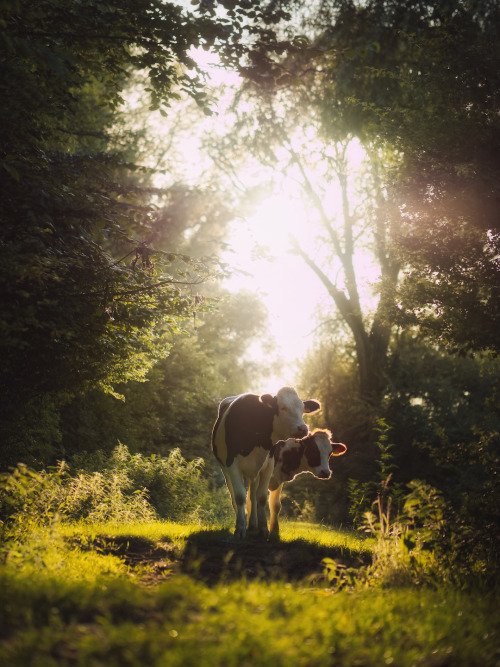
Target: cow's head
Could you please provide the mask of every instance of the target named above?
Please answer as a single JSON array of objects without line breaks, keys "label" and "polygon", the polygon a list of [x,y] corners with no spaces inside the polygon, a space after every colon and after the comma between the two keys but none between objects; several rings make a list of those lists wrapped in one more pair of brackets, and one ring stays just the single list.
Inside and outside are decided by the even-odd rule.
[{"label": "cow's head", "polygon": [[316,477],[320,479],[330,479],[331,475],[331,471],[329,465],[329,460],[331,455],[338,456],[344,454],[348,448],[342,443],[338,443],[332,442],[332,434],[327,430],[315,430],[311,435],[302,441],[305,445],[304,454],[307,464],[307,472],[311,473]]},{"label": "cow's head", "polygon": [[273,422],[273,441],[280,439],[286,439],[290,437],[301,438],[307,435],[309,430],[303,419],[303,413],[315,413],[321,409],[321,404],[316,399],[309,399],[304,401],[300,399],[295,389],[289,387],[285,387],[280,389],[275,397],[268,394],[262,395],[259,400],[265,405],[272,408],[275,412],[275,416]]}]

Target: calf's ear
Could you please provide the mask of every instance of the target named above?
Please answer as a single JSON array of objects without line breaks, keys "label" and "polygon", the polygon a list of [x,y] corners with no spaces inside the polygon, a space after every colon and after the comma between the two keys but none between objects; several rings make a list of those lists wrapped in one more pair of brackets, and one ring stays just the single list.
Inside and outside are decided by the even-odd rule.
[{"label": "calf's ear", "polygon": [[315,399],[308,399],[303,402],[304,404],[304,412],[309,414],[317,412],[321,409],[321,403]]},{"label": "calf's ear", "polygon": [[341,443],[331,443],[332,445],[332,455],[337,456],[345,454],[347,450],[347,448],[345,444]]},{"label": "calf's ear", "polygon": [[271,394],[263,394],[265,395],[261,395],[259,399],[261,403],[262,403],[268,407],[275,409],[277,409],[277,398],[272,396]]}]

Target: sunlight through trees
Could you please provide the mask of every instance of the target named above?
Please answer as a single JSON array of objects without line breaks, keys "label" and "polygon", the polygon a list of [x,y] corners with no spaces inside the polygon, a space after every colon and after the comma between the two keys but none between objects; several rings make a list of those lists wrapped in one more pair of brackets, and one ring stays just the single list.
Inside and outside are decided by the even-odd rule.
[{"label": "sunlight through trees", "polygon": [[[54,656],[81,663],[80,616],[113,645],[119,664],[141,646],[161,663],[176,641],[194,662],[189,630],[220,658],[216,604],[235,622],[242,655],[277,660],[275,618],[299,624],[286,595],[324,621],[332,610],[341,626],[351,600],[358,600],[369,642],[348,630],[314,628],[295,650],[306,665],[311,643],[318,647],[316,664],[496,664],[494,616],[485,612],[496,603],[500,536],[500,362],[499,358],[500,292],[500,5],[497,1],[339,0],[260,2],[256,0],[106,0],[6,0],[0,6],[0,280],[0,348],[2,352],[0,423],[0,576],[7,586],[1,600],[9,618],[0,655],[29,662],[42,634],[48,665]],[[303,475],[282,491],[283,510],[285,538],[294,544],[235,542],[225,527],[231,512],[226,486],[208,446],[220,399],[246,392],[275,392],[286,384],[322,402],[322,410],[307,420],[311,428],[329,429],[347,448],[328,481]],[[123,535],[127,522],[142,521],[144,531],[157,531],[156,518],[197,521],[196,529],[176,524],[146,547],[170,559],[162,575],[185,566],[182,582],[143,598],[146,579]],[[195,582],[205,566],[210,574],[237,576],[231,595],[248,607],[265,650],[259,653],[233,611],[238,605],[218,585]],[[415,627],[425,639],[396,638],[392,603],[419,610]],[[122,539],[113,556],[87,535],[96,520],[121,521],[109,534]],[[309,579],[250,589],[246,577],[289,575],[297,562]],[[463,604],[467,614],[461,652],[450,645]],[[125,639],[112,614],[122,614],[135,634]],[[367,601],[372,593],[387,622],[377,620]],[[432,631],[412,596],[431,610]],[[166,609],[180,625],[159,626]],[[63,612],[66,598],[75,614],[68,626]],[[22,599],[18,614],[9,589]],[[74,583],[80,567],[85,584]]]}]

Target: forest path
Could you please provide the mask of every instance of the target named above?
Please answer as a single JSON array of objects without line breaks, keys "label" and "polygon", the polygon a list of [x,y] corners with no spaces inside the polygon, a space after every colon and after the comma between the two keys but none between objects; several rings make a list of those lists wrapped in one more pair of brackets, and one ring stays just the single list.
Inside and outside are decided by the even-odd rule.
[{"label": "forest path", "polygon": [[222,581],[232,581],[236,579],[253,580],[275,580],[291,582],[305,581],[311,584],[322,578],[324,571],[323,558],[334,559],[340,567],[359,567],[369,564],[371,557],[370,552],[337,546],[323,545],[303,539],[268,540],[249,534],[243,541],[236,541],[228,529],[206,530],[201,529],[190,534],[182,544],[175,543],[167,535],[157,540],[131,534],[109,537],[102,535],[95,538],[89,546],[101,552],[118,556],[148,585],[158,584],[174,574],[184,573],[209,585],[214,585]]}]

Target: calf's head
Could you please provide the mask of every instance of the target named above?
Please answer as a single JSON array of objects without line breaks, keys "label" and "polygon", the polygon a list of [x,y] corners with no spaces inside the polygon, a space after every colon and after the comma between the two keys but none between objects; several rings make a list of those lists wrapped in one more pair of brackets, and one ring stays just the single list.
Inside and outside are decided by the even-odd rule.
[{"label": "calf's head", "polygon": [[344,454],[348,448],[342,443],[336,443],[331,441],[332,436],[329,430],[316,430],[311,434],[299,440],[292,438],[278,442],[275,451],[275,467],[274,478],[280,483],[293,480],[296,475],[307,472],[320,479],[330,479],[331,475],[329,460],[332,455],[338,456]]},{"label": "calf's head", "polygon": [[338,443],[332,442],[332,434],[327,430],[316,430],[308,437],[303,439],[304,447],[304,456],[307,463],[307,467],[303,472],[309,472],[319,479],[329,479],[331,476],[331,471],[329,465],[330,456],[336,456],[344,454],[348,448],[342,443]]},{"label": "calf's head", "polygon": [[295,389],[289,387],[285,387],[280,389],[274,397],[269,394],[262,395],[259,400],[265,405],[272,408],[275,412],[273,423],[273,437],[282,439],[292,437],[297,438],[301,438],[305,436],[309,433],[309,429],[302,418],[304,413],[315,413],[321,409],[321,404],[316,399],[310,399],[303,401],[298,395]]}]

